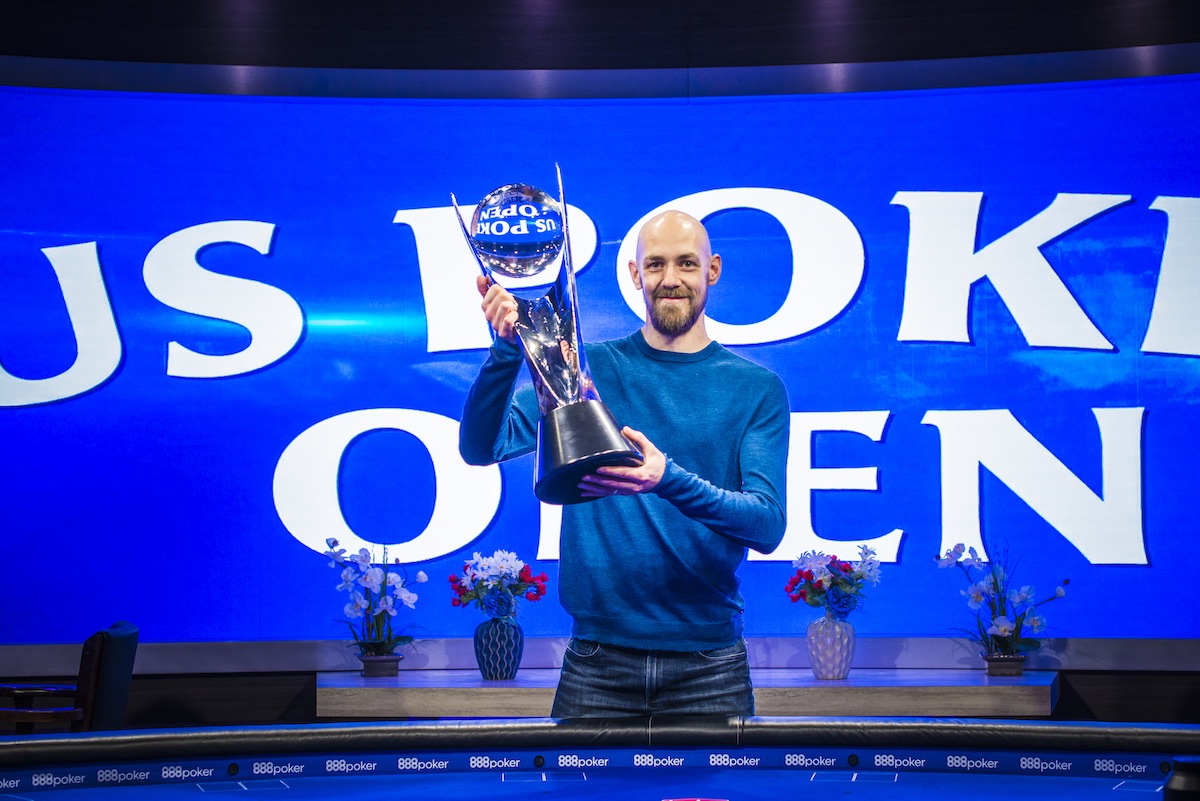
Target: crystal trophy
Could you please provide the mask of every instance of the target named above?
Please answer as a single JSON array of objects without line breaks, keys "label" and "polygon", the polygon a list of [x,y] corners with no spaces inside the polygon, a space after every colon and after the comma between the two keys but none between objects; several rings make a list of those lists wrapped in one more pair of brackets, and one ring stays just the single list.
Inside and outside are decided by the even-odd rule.
[{"label": "crystal trophy", "polygon": [[[485,276],[510,291],[517,300],[518,319],[514,327],[532,380],[539,407],[534,494],[539,500],[552,504],[573,504],[591,499],[579,497],[579,479],[603,465],[638,465],[643,455],[621,433],[621,427],[601,400],[590,375],[580,337],[577,288],[570,247],[567,213],[560,172],[558,176],[559,201],[535,186],[514,183],[495,189],[480,201],[467,224],[452,193],[451,198],[464,235]],[[557,267],[557,277],[533,290],[526,288],[533,279]]]}]

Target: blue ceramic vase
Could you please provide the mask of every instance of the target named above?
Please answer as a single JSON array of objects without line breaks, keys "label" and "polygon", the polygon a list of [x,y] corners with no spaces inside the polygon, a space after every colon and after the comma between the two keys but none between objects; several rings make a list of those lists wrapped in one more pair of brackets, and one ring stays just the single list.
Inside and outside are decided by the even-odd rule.
[{"label": "blue ceramic vase", "polygon": [[511,618],[501,617],[493,617],[486,620],[477,627],[474,633],[474,648],[478,666],[484,679],[489,680],[509,680],[514,678],[518,671],[523,653],[524,636],[520,625]]}]

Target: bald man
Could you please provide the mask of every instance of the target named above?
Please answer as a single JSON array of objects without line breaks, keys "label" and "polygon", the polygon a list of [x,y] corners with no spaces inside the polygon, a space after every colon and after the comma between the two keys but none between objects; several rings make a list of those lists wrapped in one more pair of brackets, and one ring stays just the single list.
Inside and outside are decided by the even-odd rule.
[{"label": "bald man", "polygon": [[[646,324],[626,338],[584,346],[598,393],[645,457],[638,467],[602,467],[579,484],[591,502],[564,506],[560,548],[559,596],[573,623],[551,715],[559,718],[702,714],[753,715],[754,703],[742,623],[743,602],[736,573],[749,547],[767,554],[779,544],[785,528],[785,482],[790,410],[784,386],[772,372],[730,352],[707,336],[704,312],[710,288],[718,283],[723,267],[700,220],[670,210],[649,220],[640,230],[635,259],[627,267],[646,304]],[[530,452],[535,446],[539,407],[531,387],[513,391],[523,363],[514,328],[518,316],[512,295],[482,276],[478,280],[483,312],[498,336],[468,395],[460,431],[460,452],[470,464],[490,464]]]}]

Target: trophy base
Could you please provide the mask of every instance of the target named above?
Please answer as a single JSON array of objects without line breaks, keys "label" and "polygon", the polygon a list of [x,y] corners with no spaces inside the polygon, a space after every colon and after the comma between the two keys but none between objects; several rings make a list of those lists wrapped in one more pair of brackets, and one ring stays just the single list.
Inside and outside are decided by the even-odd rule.
[{"label": "trophy base", "polygon": [[620,432],[620,427],[606,406],[598,400],[587,400],[556,408],[542,417],[538,428],[537,475],[534,492],[538,499],[548,504],[565,505],[583,502],[594,499],[581,497],[578,485],[580,479],[600,466],[611,465],[635,466],[641,463],[642,455]]}]

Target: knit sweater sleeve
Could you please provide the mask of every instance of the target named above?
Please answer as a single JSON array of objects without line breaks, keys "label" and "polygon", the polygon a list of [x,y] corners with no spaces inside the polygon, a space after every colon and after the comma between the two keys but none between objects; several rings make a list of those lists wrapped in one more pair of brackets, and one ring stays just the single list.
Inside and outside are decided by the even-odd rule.
[{"label": "knit sweater sleeve", "polygon": [[686,469],[668,457],[664,474],[654,492],[675,506],[688,517],[703,524],[713,531],[741,545],[763,553],[770,553],[780,544],[786,525],[786,469],[790,423],[790,412],[785,389],[780,381],[763,397],[750,424],[733,445],[738,455],[742,482],[738,490],[724,489]]},{"label": "knit sweater sleeve", "polygon": [[520,347],[497,338],[467,396],[459,431],[459,453],[467,463],[474,465],[488,465],[530,452],[535,446],[538,415],[536,398],[530,386],[513,391],[523,363]]}]

